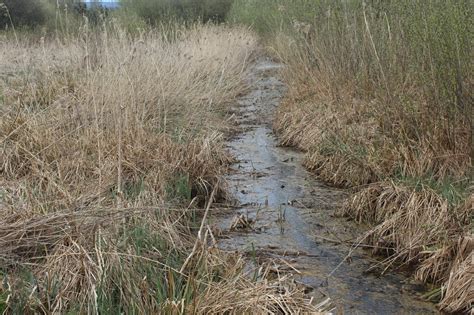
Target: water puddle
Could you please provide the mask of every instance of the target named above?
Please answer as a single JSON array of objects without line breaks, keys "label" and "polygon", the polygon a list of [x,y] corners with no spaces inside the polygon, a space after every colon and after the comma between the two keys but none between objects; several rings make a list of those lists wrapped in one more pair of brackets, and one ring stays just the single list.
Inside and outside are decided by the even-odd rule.
[{"label": "water puddle", "polygon": [[278,72],[281,66],[265,59],[259,59],[249,79],[252,88],[245,96],[241,97],[233,111],[241,130],[228,144],[229,149],[238,160],[227,177],[231,189],[237,201],[237,208],[220,213],[215,219],[225,236],[219,239],[219,246],[226,250],[253,253],[262,258],[269,258],[295,274],[297,280],[308,288],[308,292],[318,300],[326,296],[330,297],[337,310],[349,314],[432,314],[437,312],[433,304],[422,301],[417,290],[419,286],[401,273],[391,272],[382,276],[376,272],[367,272],[374,262],[368,253],[361,249],[355,250],[349,259],[344,261],[354,241],[364,232],[363,228],[345,219],[333,217],[335,206],[345,195],[344,191],[328,187],[314,177],[300,165],[304,154],[287,148],[279,147],[271,128],[272,115],[285,91],[285,86],[278,79]]}]

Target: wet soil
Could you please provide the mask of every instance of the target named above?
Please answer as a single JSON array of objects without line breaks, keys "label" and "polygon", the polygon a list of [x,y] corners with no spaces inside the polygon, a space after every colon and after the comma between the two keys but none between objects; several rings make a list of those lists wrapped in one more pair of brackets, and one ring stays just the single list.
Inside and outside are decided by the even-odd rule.
[{"label": "wet soil", "polygon": [[251,87],[248,93],[240,98],[233,109],[236,124],[241,131],[227,143],[229,150],[238,159],[226,177],[236,201],[236,207],[218,214],[214,219],[224,235],[217,241],[222,249],[249,253],[263,259],[270,259],[282,269],[295,274],[295,279],[306,287],[309,295],[314,296],[316,301],[329,296],[337,310],[347,314],[432,314],[437,312],[433,304],[425,302],[419,297],[422,286],[412,281],[404,274],[392,271],[383,275],[376,271],[369,271],[376,261],[363,249],[353,250],[348,258],[352,245],[366,231],[365,227],[333,215],[338,204],[346,195],[345,191],[332,188],[319,181],[302,167],[303,153],[279,146],[271,127],[272,116],[285,91],[285,85],[277,78],[282,66],[262,57],[257,61],[248,80]]}]

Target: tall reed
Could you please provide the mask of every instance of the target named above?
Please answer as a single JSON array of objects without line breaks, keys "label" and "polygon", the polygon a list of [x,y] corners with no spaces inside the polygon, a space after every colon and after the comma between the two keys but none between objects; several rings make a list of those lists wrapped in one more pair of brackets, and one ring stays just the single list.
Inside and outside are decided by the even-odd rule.
[{"label": "tall reed", "polygon": [[[418,267],[417,275],[421,280],[437,282],[442,288],[442,306],[445,310],[456,311],[469,308],[469,292],[460,294],[454,287],[466,287],[465,266],[472,256],[472,247],[457,244],[469,244],[472,237],[472,183],[471,179],[473,151],[472,125],[473,83],[472,42],[473,26],[470,20],[474,10],[473,1],[376,1],[336,1],[320,0],[270,1],[236,0],[231,15],[232,21],[252,25],[263,37],[270,53],[287,65],[284,75],[289,88],[286,99],[280,107],[274,125],[282,144],[295,146],[307,152],[305,165],[325,180],[339,186],[350,187],[355,193],[347,202],[340,213],[374,225],[370,240],[374,245],[394,249],[386,263],[409,262]],[[445,255],[446,251],[452,253],[450,261]]]},{"label": "tall reed", "polygon": [[289,312],[315,309],[296,286],[289,284],[289,295],[283,296],[274,289],[279,287],[264,280],[253,282],[246,279],[243,259],[237,255],[223,253],[214,247],[212,232],[203,219],[201,236],[196,240],[196,229],[202,216],[203,204],[208,210],[215,201],[227,197],[222,177],[231,158],[224,150],[223,135],[226,131],[226,105],[245,89],[244,80],[257,47],[256,37],[247,29],[197,25],[189,26],[175,25],[131,34],[109,19],[94,29],[85,21],[78,32],[65,36],[39,37],[18,33],[18,42],[7,35],[1,39],[0,54],[0,279],[0,313],[163,313],[170,314],[199,313],[206,308],[217,312],[233,309],[242,312],[278,311],[281,306]]}]

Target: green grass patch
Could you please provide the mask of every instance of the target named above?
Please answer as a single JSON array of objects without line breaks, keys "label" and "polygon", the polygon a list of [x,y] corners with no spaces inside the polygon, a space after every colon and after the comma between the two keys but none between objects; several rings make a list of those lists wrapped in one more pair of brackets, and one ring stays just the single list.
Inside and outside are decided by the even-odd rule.
[{"label": "green grass patch", "polygon": [[[124,230],[119,241],[120,251],[124,253],[133,253],[133,255],[122,255],[118,263],[110,263],[106,278],[101,279],[98,298],[99,312],[103,314],[117,314],[121,313],[134,314],[140,314],[147,310],[143,309],[143,305],[153,305],[166,314],[167,303],[171,301],[179,302],[189,305],[195,297],[196,293],[200,288],[193,277],[186,277],[178,272],[186,257],[186,253],[181,251],[170,244],[161,236],[161,231],[157,231],[143,222],[136,222]],[[145,303],[141,303],[145,299],[150,299]]]},{"label": "green grass patch", "polygon": [[132,201],[138,198],[141,193],[145,191],[145,184],[143,179],[138,179],[140,180],[130,182],[126,182],[124,185],[124,195],[126,199]]},{"label": "green grass patch", "polygon": [[428,188],[434,191],[445,199],[446,199],[450,206],[454,207],[462,203],[469,195],[469,190],[470,180],[466,178],[462,180],[456,180],[452,178],[445,178],[438,180],[434,179],[432,176],[418,177],[413,177],[398,175],[394,180],[395,182],[406,186],[411,187],[417,191],[421,191]]},{"label": "green grass patch", "polygon": [[8,279],[5,274],[3,274],[0,270],[0,314],[4,314],[8,306],[7,304],[7,300],[9,295],[8,289]]},{"label": "green grass patch", "polygon": [[349,143],[341,138],[334,134],[332,134],[324,137],[320,144],[318,145],[317,149],[319,153],[323,156],[327,156],[340,155],[351,157],[359,162],[365,160],[368,154],[368,151],[366,147],[360,144],[354,143]]},{"label": "green grass patch", "polygon": [[169,181],[167,185],[166,190],[167,199],[172,200],[183,201],[187,201],[191,200],[191,191],[192,189],[190,181],[189,176],[185,174],[178,174]]}]

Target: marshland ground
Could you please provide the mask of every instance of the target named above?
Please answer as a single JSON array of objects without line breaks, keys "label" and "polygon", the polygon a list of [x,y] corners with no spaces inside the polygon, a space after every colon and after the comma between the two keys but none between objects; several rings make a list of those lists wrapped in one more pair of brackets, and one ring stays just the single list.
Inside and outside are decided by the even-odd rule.
[{"label": "marshland ground", "polygon": [[9,314],[38,313],[168,313],[300,313],[323,312],[331,308],[327,301],[310,301],[304,290],[287,276],[275,277],[264,264],[249,273],[246,257],[223,250],[214,245],[215,233],[208,225],[209,214],[217,209],[231,207],[232,194],[224,178],[235,159],[225,143],[237,128],[231,110],[237,99],[252,89],[247,80],[257,59],[264,55],[283,65],[278,74],[287,88],[271,122],[279,144],[304,151],[304,166],[318,178],[346,191],[344,200],[334,210],[334,214],[370,228],[357,242],[368,247],[389,274],[402,267],[413,277],[428,284],[424,297],[446,313],[470,313],[474,299],[472,160],[473,51],[472,47],[474,3],[468,0],[359,1],[207,0],[155,0],[123,1],[119,10],[88,9],[67,1],[0,0],[0,22],[0,312]]}]

